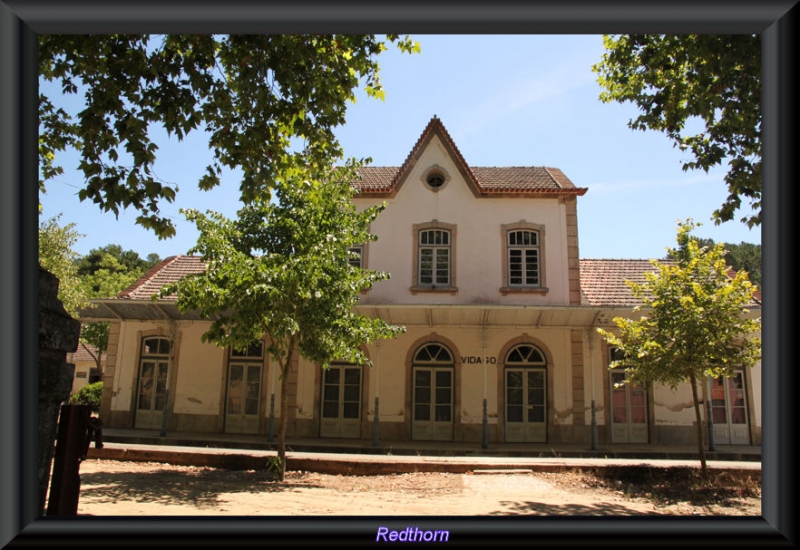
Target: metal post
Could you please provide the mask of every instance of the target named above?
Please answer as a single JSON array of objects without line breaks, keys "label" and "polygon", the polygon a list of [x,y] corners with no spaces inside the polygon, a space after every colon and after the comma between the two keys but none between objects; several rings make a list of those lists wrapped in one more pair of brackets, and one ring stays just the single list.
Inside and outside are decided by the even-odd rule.
[{"label": "metal post", "polygon": [[379,397],[375,397],[374,421],[373,432],[373,446],[379,446]]},{"label": "metal post", "polygon": [[712,406],[711,399],[706,399],[707,411],[707,423],[708,433],[709,451],[716,451],[715,444],[715,437],[713,428],[712,411]]},{"label": "metal post", "polygon": [[488,447],[488,409],[487,400],[485,397],[483,400],[483,413],[482,424],[483,428],[482,435],[482,448],[487,449]]},{"label": "metal post", "polygon": [[596,407],[596,403],[594,399],[591,402],[591,450],[597,450],[597,443],[598,437],[597,428]]},{"label": "metal post", "polygon": [[275,406],[275,396],[274,391],[270,397],[270,406],[268,436],[268,442],[274,442],[274,436]]}]

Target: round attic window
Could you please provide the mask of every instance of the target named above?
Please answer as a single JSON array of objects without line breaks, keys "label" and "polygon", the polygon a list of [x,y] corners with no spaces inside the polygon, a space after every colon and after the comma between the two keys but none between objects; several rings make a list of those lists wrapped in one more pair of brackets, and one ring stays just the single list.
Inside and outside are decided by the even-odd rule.
[{"label": "round attic window", "polygon": [[439,173],[432,173],[427,176],[427,183],[430,187],[435,188],[439,188],[445,183],[445,179],[443,175]]},{"label": "round attic window", "polygon": [[434,165],[429,168],[425,172],[421,179],[433,191],[437,191],[444,187],[450,178],[446,171],[437,165]]}]

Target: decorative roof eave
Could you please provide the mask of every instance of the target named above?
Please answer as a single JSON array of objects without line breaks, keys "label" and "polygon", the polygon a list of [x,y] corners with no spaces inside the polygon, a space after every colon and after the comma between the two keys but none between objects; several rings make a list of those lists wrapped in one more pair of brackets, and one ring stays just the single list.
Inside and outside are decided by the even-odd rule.
[{"label": "decorative roof eave", "polygon": [[379,196],[391,198],[395,196],[407,179],[423,152],[434,136],[438,136],[448,150],[450,154],[456,161],[457,168],[475,196],[480,196],[479,184],[475,176],[441,121],[438,117],[434,115],[391,182],[386,192],[376,192],[375,196]]},{"label": "decorative roof eave", "polygon": [[[647,311],[619,305],[609,306],[586,305],[556,306],[539,305],[435,304],[365,304],[354,307],[354,312],[373,318],[381,318],[391,323],[409,326],[492,327],[515,329],[525,328],[536,329],[545,327],[571,329],[615,328],[614,317],[634,319],[647,315]],[[210,321],[211,319],[201,317],[195,312],[180,312],[175,302],[164,301],[105,299],[92,301],[99,307],[81,313],[80,321]],[[756,318],[760,316],[760,307],[748,308],[746,318]]]},{"label": "decorative roof eave", "polygon": [[[548,198],[566,196],[582,196],[587,192],[588,188],[582,188],[575,187],[571,188],[551,189],[507,190],[509,189],[488,189],[474,190],[475,196],[481,198]],[[398,186],[379,190],[370,190],[366,191],[362,189],[354,198],[392,198],[397,195]]]},{"label": "decorative roof eave", "polygon": [[132,320],[149,321],[194,320],[207,320],[195,312],[181,312],[177,306],[176,301],[162,300],[157,301],[125,298],[117,298],[115,299],[95,299],[90,302],[97,307],[86,308],[80,311],[78,317],[81,322],[110,321],[128,321]]}]

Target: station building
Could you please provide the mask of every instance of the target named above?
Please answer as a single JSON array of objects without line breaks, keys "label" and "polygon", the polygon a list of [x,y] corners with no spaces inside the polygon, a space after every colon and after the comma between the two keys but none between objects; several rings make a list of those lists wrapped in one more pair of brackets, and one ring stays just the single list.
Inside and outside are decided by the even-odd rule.
[{"label": "station building", "polygon": [[[549,167],[477,167],[468,165],[440,119],[433,117],[400,167],[363,167],[355,201],[360,208],[385,201],[388,205],[371,226],[378,239],[358,249],[362,267],[392,273],[361,296],[357,312],[407,327],[404,335],[365,346],[372,368],[337,362],[328,371],[299,357],[290,376],[288,438],[341,438],[370,441],[377,433],[382,443],[393,441],[519,442],[557,444],[590,443],[593,414],[600,444],[695,444],[696,426],[689,385],[673,390],[659,385],[614,387],[625,375],[607,368],[614,354],[595,329],[613,327],[613,317],[633,315],[637,303],[624,281],[644,282],[644,272],[655,269],[647,259],[582,259],[579,254],[578,200],[588,189],[575,186],[560,169]],[[279,414],[280,385],[275,364],[260,345],[240,353],[200,342],[211,321],[178,310],[174,299],[150,300],[165,284],[205,268],[199,257],[180,255],[165,259],[114,299],[97,300],[90,319],[112,321],[101,414],[106,427],[160,430],[165,412],[169,431],[245,434],[268,434],[271,413]],[[761,368],[760,364],[729,379],[708,380],[701,391],[710,402],[717,444],[761,445]],[[760,317],[760,301],[755,301],[745,314]]]}]

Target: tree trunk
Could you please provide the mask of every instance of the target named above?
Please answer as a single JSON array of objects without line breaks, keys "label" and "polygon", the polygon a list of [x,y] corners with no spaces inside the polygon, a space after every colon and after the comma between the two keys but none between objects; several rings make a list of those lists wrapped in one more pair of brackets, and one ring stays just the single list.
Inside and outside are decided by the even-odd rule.
[{"label": "tree trunk", "polygon": [[280,464],[280,468],[278,473],[280,481],[284,481],[286,468],[286,451],[285,438],[288,421],[288,412],[289,408],[288,393],[288,377],[292,364],[294,352],[294,339],[292,338],[290,342],[284,364],[281,367],[281,384],[280,407],[281,414],[277,435],[277,451]]},{"label": "tree trunk", "polygon": [[690,381],[696,418],[698,447],[701,464],[701,473],[704,480],[708,480],[708,474],[705,453],[704,449],[702,421],[698,396],[696,379],[693,376]]}]

